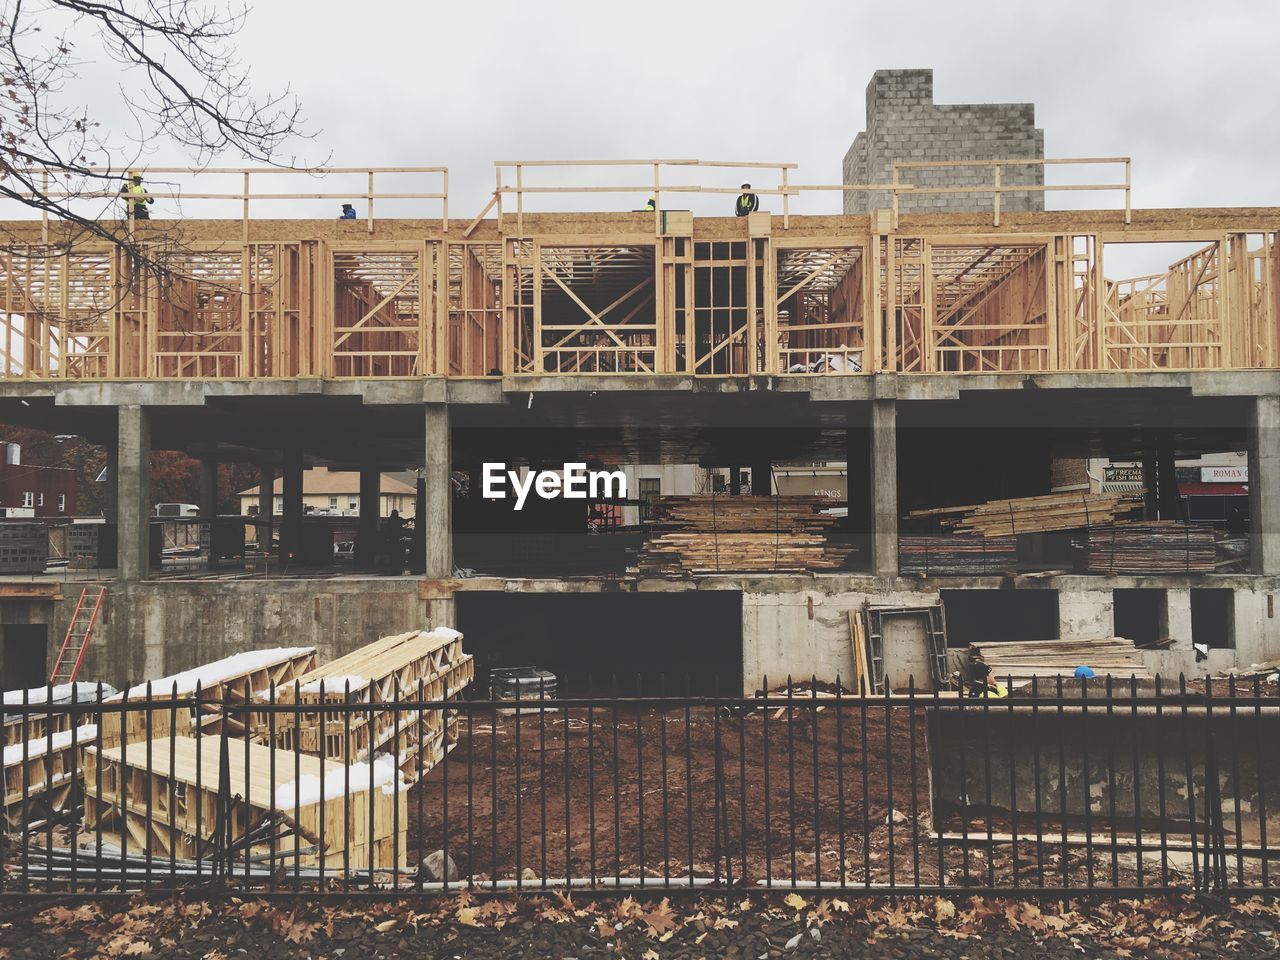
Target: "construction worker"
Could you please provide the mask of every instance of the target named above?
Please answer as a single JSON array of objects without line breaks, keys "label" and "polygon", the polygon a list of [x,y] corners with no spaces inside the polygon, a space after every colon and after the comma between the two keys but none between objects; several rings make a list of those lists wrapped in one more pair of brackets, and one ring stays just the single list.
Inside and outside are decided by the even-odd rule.
[{"label": "construction worker", "polygon": [[143,185],[143,179],[140,172],[133,170],[128,172],[126,181],[120,192],[126,203],[126,214],[136,220],[149,220],[149,213],[147,206],[155,202]]},{"label": "construction worker", "polygon": [[737,199],[735,207],[735,213],[737,217],[745,217],[759,209],[759,201],[758,196],[751,191],[751,186],[748,182],[741,185],[743,192]]},{"label": "construction worker", "polygon": [[345,220],[355,220],[357,217],[355,209],[353,205],[349,203],[342,203],[341,212],[338,219]]},{"label": "construction worker", "polygon": [[988,664],[976,661],[973,665],[974,678],[970,686],[969,695],[972,698],[986,697],[991,698],[1006,698],[1009,690],[995,678]]},{"label": "construction worker", "polygon": [[654,212],[656,209],[656,203],[655,198],[651,197],[647,201],[644,210],[648,212]]}]

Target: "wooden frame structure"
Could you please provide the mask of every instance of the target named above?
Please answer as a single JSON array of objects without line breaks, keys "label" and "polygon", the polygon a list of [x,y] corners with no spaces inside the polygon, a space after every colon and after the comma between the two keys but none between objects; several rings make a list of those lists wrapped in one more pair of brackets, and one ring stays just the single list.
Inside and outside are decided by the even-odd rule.
[{"label": "wooden frame structure", "polygon": [[[325,866],[336,869],[398,869],[406,863],[407,790],[370,785],[367,776],[340,763],[227,738],[228,770],[222,770],[219,737],[176,737],[119,747],[84,749],[84,832],[128,837],[128,848],[164,859],[208,859],[218,850],[214,834],[223,822],[232,843],[246,846],[237,855],[277,860],[281,865]],[[299,786],[302,776],[334,786],[338,773],[342,782],[313,799]],[[219,820],[218,784],[225,775],[230,789],[226,821]],[[286,802],[291,792],[297,801]]]},{"label": "wooden frame structure", "polygon": [[[1007,186],[1002,189],[1123,189],[1125,210],[998,214],[978,214],[823,216],[757,213],[745,218],[695,218],[687,211],[661,209],[662,193],[736,193],[735,188],[664,182],[663,170],[750,165],[662,161],[500,164],[492,205],[463,230],[445,220],[379,220],[368,238],[323,221],[243,221],[244,237],[231,238],[224,221],[182,221],[188,241],[175,250],[164,246],[162,222],[139,223],[136,234],[163,269],[142,269],[107,244],[86,242],[47,256],[48,224],[9,225],[31,241],[0,252],[0,378],[27,380],[485,377],[676,374],[702,377],[1087,371],[1274,369],[1280,367],[1280,210],[1133,211],[1128,202],[1130,179],[1125,158],[1055,162],[1125,163],[1125,183]],[[654,212],[547,214],[527,211],[523,196],[639,192],[659,198]],[[533,168],[638,165],[656,170],[654,182],[604,186],[533,185],[525,180]],[[1105,268],[1108,251],[1130,244],[1194,245],[1148,276],[1115,278]],[[908,184],[810,186],[789,181],[794,164],[758,164],[777,173],[778,185],[757,192],[783,201],[811,190],[939,190],[990,193],[990,187],[922,188]],[[1003,161],[984,161],[999,185]],[[515,215],[501,202],[515,196]]]},{"label": "wooden frame structure", "polygon": [[[401,704],[445,701],[458,695],[474,679],[474,660],[462,650],[462,634],[447,630],[429,632],[414,631],[382,638],[275,688],[276,704],[299,704],[303,709],[264,712],[254,723],[253,736],[259,742],[328,759],[359,763],[378,753],[394,756],[403,775],[412,782],[439,763],[456,738],[456,714],[453,710],[412,708]],[[350,703],[365,708],[352,710],[328,709]]]}]

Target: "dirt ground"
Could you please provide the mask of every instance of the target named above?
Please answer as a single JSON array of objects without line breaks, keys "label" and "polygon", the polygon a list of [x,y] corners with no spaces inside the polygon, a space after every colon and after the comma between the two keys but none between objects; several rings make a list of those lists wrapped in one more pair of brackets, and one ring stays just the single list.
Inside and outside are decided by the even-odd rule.
[{"label": "dirt ground", "polygon": [[911,837],[928,833],[927,759],[922,711],[913,719],[906,708],[892,710],[893,735],[887,735],[884,710],[868,709],[864,728],[860,709],[847,704],[839,708],[772,708],[735,716],[706,707],[666,710],[597,708],[500,717],[464,714],[459,745],[410,797],[410,849],[447,849],[464,875],[561,877],[570,876],[688,876],[743,877],[743,861],[750,880],[836,879],[844,859],[846,876],[878,882],[912,869]]}]

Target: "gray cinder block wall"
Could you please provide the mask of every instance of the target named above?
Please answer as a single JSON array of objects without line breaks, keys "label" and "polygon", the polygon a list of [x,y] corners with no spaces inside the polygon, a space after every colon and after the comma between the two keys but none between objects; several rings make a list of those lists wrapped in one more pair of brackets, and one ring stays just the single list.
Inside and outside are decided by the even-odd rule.
[{"label": "gray cinder block wall", "polygon": [[[935,104],[932,69],[877,70],[866,88],[866,130],[857,134],[843,161],[843,181],[846,185],[891,183],[894,161],[934,161],[970,159],[1027,159],[1044,157],[1044,131],[1036,127],[1033,103]],[[992,193],[963,192],[899,197],[900,212],[939,211],[966,212],[991,209]],[[992,167],[911,168],[901,172],[900,181],[918,186],[949,187],[992,183]],[[845,192],[844,213],[857,214],[892,205],[889,193]],[[1000,208],[1009,211],[1043,211],[1044,193],[1004,193]],[[1004,167],[1001,181],[1006,184],[1044,184],[1042,165]]]}]

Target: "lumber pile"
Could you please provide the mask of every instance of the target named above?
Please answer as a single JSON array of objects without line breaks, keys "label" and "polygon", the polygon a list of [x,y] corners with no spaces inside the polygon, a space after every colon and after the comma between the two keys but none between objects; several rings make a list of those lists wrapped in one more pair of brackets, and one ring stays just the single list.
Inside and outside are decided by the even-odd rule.
[{"label": "lumber pile", "polygon": [[1070,492],[1035,497],[997,500],[975,505],[934,508],[909,512],[905,517],[910,520],[933,519],[945,529],[960,533],[972,533],[984,537],[1002,537],[1020,534],[1080,529],[1113,522],[1117,517],[1141,506],[1142,497],[1134,494]]},{"label": "lumber pile", "polygon": [[[223,719],[223,702],[246,704],[255,695],[289,683],[316,666],[316,650],[313,646],[246,651],[163,678],[142,683],[103,701],[107,705],[121,705],[121,709],[104,711],[102,718],[103,746],[116,746],[123,736],[129,742],[156,738],[172,730],[183,735],[220,733]],[[163,703],[175,699],[196,699],[200,704],[194,709],[175,709]],[[227,717],[229,732],[243,736],[247,725],[235,717]],[[147,699],[161,702],[151,709],[130,705]]]},{"label": "lumber pile", "polygon": [[1085,564],[1087,572],[1098,573],[1156,574],[1161,573],[1211,573],[1216,569],[1216,537],[1211,527],[1176,521],[1138,521],[1112,524],[1089,530],[1085,550]]},{"label": "lumber pile", "polygon": [[969,534],[954,534],[938,536],[903,536],[899,538],[900,569],[903,574],[954,576],[968,576],[1003,573],[1017,569],[1017,542],[1015,537],[987,537]]},{"label": "lumber pile", "polygon": [[[145,851],[163,859],[207,859],[216,852],[215,832],[222,821],[228,825],[235,858],[243,861],[246,855],[267,862],[273,855],[282,867],[309,866],[391,869],[405,865],[408,791],[397,785],[394,764],[384,759],[371,766],[342,764],[227,737],[228,771],[221,770],[219,737],[164,737],[145,743],[84,750],[85,832],[101,830],[109,839],[139,854]],[[229,780],[230,805],[225,822],[219,818],[218,791],[222,776]]]},{"label": "lumber pile", "polygon": [[[1127,680],[1132,676],[1150,680],[1152,676],[1130,640],[1112,637],[1095,639],[1003,642],[971,644],[968,650],[969,660],[988,664],[997,680],[1003,682],[1010,676],[1016,682],[1027,681],[1034,676],[1042,678],[1071,677],[1078,666],[1089,666],[1099,678],[1109,675]],[[1056,689],[1056,681],[1051,681],[1055,686],[1041,685],[1044,691]]]},{"label": "lumber pile", "polygon": [[656,532],[644,545],[635,570],[645,576],[686,577],[716,573],[783,572],[798,573],[842,567],[852,548],[828,542],[826,531],[838,518],[818,512],[830,505],[830,501],[816,497],[736,497],[690,496],[661,498],[654,503],[652,527]]},{"label": "lumber pile", "polygon": [[[285,750],[347,761],[363,761],[378,753],[392,755],[410,783],[440,762],[456,737],[456,711],[443,709],[411,709],[402,705],[414,702],[441,702],[456,697],[474,678],[474,659],[462,650],[462,634],[446,627],[428,631],[416,630],[380,639],[296,678],[294,682],[276,689],[276,704],[290,705],[290,709],[263,710],[254,728],[254,739]],[[333,709],[349,702],[362,708],[353,710]]]}]

